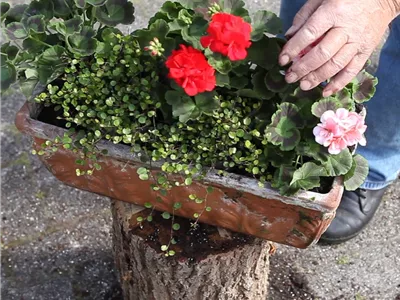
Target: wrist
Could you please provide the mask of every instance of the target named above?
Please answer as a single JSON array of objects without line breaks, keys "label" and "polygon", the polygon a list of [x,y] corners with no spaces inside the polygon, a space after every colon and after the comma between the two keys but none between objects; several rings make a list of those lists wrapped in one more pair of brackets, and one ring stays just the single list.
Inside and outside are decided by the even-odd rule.
[{"label": "wrist", "polygon": [[388,10],[392,19],[396,18],[400,13],[400,0],[379,0],[380,3],[382,8]]}]

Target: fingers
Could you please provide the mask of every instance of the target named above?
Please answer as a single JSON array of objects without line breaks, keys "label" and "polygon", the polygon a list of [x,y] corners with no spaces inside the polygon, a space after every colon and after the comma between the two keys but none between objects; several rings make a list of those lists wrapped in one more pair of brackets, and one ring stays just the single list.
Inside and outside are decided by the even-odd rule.
[{"label": "fingers", "polygon": [[315,12],[289,41],[284,46],[279,58],[279,62],[281,65],[285,65],[289,63],[294,58],[298,56],[300,52],[327,32],[334,24],[333,19],[324,7],[320,6]]},{"label": "fingers", "polygon": [[288,30],[285,34],[286,37],[289,38],[295,34],[306,22],[308,19],[315,11],[319,6],[321,4],[322,0],[308,0],[298,12],[294,18],[293,23],[293,24]]},{"label": "fingers", "polygon": [[328,97],[333,94],[343,89],[347,84],[353,80],[362,69],[369,56],[365,54],[360,54],[355,56],[347,66],[335,76],[325,88],[323,92],[323,97]]},{"label": "fingers", "polygon": [[346,44],[328,61],[320,67],[314,71],[305,76],[301,81],[300,86],[302,90],[309,90],[317,86],[321,83],[331,78],[337,74],[345,68],[353,59],[357,55],[358,51],[354,44]]},{"label": "fingers", "polygon": [[[290,68],[286,76],[286,80],[288,83],[292,83],[302,78],[323,65],[331,59],[345,45],[348,39],[346,35],[344,35],[342,29],[338,28],[333,28],[335,29],[330,30],[327,34],[314,48],[298,61],[295,62]],[[348,49],[351,47],[347,47],[344,49]],[[346,53],[342,53],[342,55],[346,55]],[[356,54],[355,52],[351,58]],[[350,60],[346,64],[347,64]]]}]

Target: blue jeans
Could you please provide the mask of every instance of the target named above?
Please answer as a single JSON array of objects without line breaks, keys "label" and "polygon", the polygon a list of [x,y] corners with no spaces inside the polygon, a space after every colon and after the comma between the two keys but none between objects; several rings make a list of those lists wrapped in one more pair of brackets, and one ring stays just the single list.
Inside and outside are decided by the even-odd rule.
[{"label": "blue jeans", "polygon": [[[363,185],[364,188],[373,190],[382,188],[388,185],[395,180],[400,172],[400,17],[397,17],[391,24],[390,34],[382,50],[379,62],[379,66],[375,75],[379,81],[376,93],[367,105],[368,111],[366,121],[368,128],[366,134],[367,142],[367,146],[363,147],[359,146],[357,152],[363,156],[368,160],[370,169],[369,174]],[[306,1],[304,0],[282,0],[280,16],[283,20],[285,32],[292,25],[292,21],[297,12]]]}]

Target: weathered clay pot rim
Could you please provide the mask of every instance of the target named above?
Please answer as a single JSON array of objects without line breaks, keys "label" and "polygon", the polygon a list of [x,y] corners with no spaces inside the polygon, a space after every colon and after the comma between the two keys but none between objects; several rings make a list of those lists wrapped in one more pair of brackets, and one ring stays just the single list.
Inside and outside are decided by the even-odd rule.
[{"label": "weathered clay pot rim", "polygon": [[[324,194],[308,191],[299,191],[296,195],[289,197],[280,195],[278,191],[272,188],[268,182],[264,188],[260,188],[257,180],[245,176],[229,173],[224,176],[218,175],[216,171],[210,170],[202,181],[205,183],[212,182],[217,185],[229,187],[261,197],[269,197],[287,204],[298,205],[303,207],[317,210],[328,213],[336,210],[338,203],[326,200],[329,194],[337,195],[343,188],[343,178],[339,177],[335,178],[331,189],[329,193]],[[15,124],[20,131],[39,138],[53,140],[58,136],[63,136],[67,131],[66,129],[42,122],[36,119],[44,105],[36,103],[26,102],[17,113]],[[115,144],[109,141],[103,140],[96,144],[100,150],[106,149],[109,153],[106,155],[119,160],[128,161],[151,167],[150,165],[140,160],[140,156],[131,152],[129,146],[120,144]],[[152,162],[151,168],[160,168],[161,162],[156,163]]]}]

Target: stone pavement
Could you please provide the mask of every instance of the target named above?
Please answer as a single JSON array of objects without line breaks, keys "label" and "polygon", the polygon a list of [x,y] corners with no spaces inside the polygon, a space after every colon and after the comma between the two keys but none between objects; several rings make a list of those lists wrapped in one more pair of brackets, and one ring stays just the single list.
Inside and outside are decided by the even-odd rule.
[{"label": "stone pavement", "polygon": [[[53,178],[50,174],[30,152],[30,140],[18,132],[13,124],[14,115],[24,101],[20,94],[16,93],[1,100],[1,170],[2,264],[2,298],[6,300],[19,299],[121,299],[119,287],[114,267],[110,232],[111,218],[108,199],[65,186]],[[369,226],[361,235],[350,242],[332,247],[317,245],[305,250],[294,249],[281,245],[271,260],[270,300],[302,299],[357,299],[400,299],[400,182],[396,182],[387,194],[376,216]],[[143,26],[148,17],[155,11],[162,1],[158,0],[152,2],[134,0],[138,16],[135,26]],[[280,2],[276,0],[260,0],[251,2],[251,11],[266,8],[277,11]]]}]

